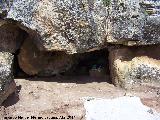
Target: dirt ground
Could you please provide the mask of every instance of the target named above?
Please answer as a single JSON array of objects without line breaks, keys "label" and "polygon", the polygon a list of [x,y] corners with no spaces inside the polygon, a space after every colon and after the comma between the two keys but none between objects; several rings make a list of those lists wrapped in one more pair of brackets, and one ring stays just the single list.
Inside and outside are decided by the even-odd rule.
[{"label": "dirt ground", "polygon": [[[134,90],[126,91],[122,89],[118,88],[107,82],[107,80],[102,78],[92,78],[87,76],[71,77],[67,77],[57,76],[59,77],[47,78],[35,78],[19,79],[15,79],[17,86],[16,92],[9,97],[0,108],[0,120],[13,119],[30,120],[35,119],[33,120],[38,120],[38,117],[48,120],[51,119],[62,119],[85,120],[85,110],[83,105],[84,101],[94,98],[113,98],[126,95],[131,96],[136,96],[140,97],[143,103],[148,106],[154,109],[158,112],[160,112],[160,86],[155,84],[151,85],[144,85],[143,87],[139,87]],[[11,116],[13,118],[7,118]]]}]

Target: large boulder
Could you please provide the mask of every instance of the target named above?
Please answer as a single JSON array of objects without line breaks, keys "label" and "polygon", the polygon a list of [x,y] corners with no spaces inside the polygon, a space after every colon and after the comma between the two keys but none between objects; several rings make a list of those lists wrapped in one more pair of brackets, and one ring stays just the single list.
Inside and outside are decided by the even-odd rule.
[{"label": "large boulder", "polygon": [[132,46],[135,45],[139,45],[160,44],[160,29],[159,31],[160,23],[160,1],[154,0],[51,0],[53,1],[45,0],[16,0],[12,1],[6,0],[3,2],[0,1],[0,16],[5,19],[11,19],[17,21],[22,29],[26,30],[29,34],[35,37],[37,47],[41,50],[50,51],[64,51],[70,54],[77,53],[86,52],[95,50],[103,48],[107,42]]},{"label": "large boulder", "polygon": [[55,75],[64,72],[69,69],[74,65],[76,61],[76,57],[72,57],[75,55],[67,55],[66,53],[62,52],[57,52],[59,51],[53,52],[40,51],[33,42],[35,40],[32,40],[29,36],[24,42],[20,50],[20,52],[18,56],[18,60],[20,67],[23,71],[29,75],[49,76]]},{"label": "large boulder", "polygon": [[[8,12],[5,18],[11,19],[17,21],[21,23],[21,27],[27,31],[31,35],[35,38],[37,47],[41,50],[50,51],[64,51],[70,54],[76,53],[80,53],[90,51],[97,49],[101,49],[106,43],[106,26],[107,11],[103,0],[50,0],[52,1],[44,0],[14,0],[10,4],[6,4],[6,2],[2,3],[4,10]],[[10,9],[5,9],[5,4],[8,5]]]},{"label": "large boulder", "polygon": [[137,86],[141,85],[145,83],[149,84],[154,83],[158,84],[159,82],[160,84],[160,57],[159,53],[160,49],[160,46],[154,46],[136,47],[127,47],[122,46],[115,48],[116,47],[111,47],[110,50],[109,61],[110,59],[110,69],[111,73],[112,81],[116,86],[120,86],[124,88],[129,89],[135,86]]},{"label": "large boulder", "polygon": [[15,25],[15,23],[9,22],[3,21],[5,20],[0,20],[0,44],[1,42],[0,47],[0,51],[11,52],[9,53],[14,53],[20,48],[21,44],[23,41],[24,33],[20,28]]},{"label": "large boulder", "polygon": [[16,85],[14,81],[13,72],[13,57],[14,59],[13,55],[7,52],[0,52],[0,106],[4,100],[6,100],[9,95],[15,91]]},{"label": "large boulder", "polygon": [[113,43],[126,45],[130,46],[137,45],[143,45],[156,44],[160,44],[160,28],[159,30],[160,24],[160,1],[156,0],[111,0],[109,5],[110,7],[108,25],[108,34],[107,38],[109,43]]}]

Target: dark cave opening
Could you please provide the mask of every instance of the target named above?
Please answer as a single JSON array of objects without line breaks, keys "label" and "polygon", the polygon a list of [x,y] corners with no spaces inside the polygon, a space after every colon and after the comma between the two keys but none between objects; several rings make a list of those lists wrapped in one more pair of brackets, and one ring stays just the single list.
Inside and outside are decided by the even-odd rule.
[{"label": "dark cave opening", "polygon": [[14,55],[14,61],[13,70],[14,78],[17,78],[15,79],[20,78],[24,78],[31,77],[25,73],[20,67],[18,61],[18,55],[20,51],[20,48],[19,51],[18,49]]},{"label": "dark cave opening", "polygon": [[[107,82],[111,83],[109,66],[109,62],[108,58],[109,56],[109,52],[107,48],[102,49],[84,53],[79,53],[71,55],[71,56],[75,57],[75,63],[71,68],[66,71],[63,71],[58,74],[53,75],[53,74],[48,76],[30,75],[22,69],[19,64],[18,57],[19,56],[22,45],[26,39],[30,36],[29,33],[21,29],[21,32],[23,36],[23,40],[21,44],[19,49],[14,54],[14,69],[13,73],[15,78],[32,78],[36,77],[40,78],[51,77],[55,77],[58,75],[65,77],[65,76],[69,77],[68,76],[72,77],[72,76],[76,77],[81,76],[87,76],[92,78],[103,79],[105,83],[106,82]],[[48,58],[48,59],[41,60],[45,62],[45,64],[50,64],[51,60],[54,60],[49,58],[55,56],[54,53],[58,54],[60,52],[56,51],[50,52],[40,51],[39,54],[45,56],[44,52],[45,53],[48,53],[46,54]],[[45,68],[43,72],[45,72],[46,69]],[[58,63],[56,64],[61,64],[59,63]],[[31,46],[33,46],[32,44]],[[32,57],[31,55],[30,57]],[[32,60],[31,58],[30,60]],[[50,67],[52,67],[51,65]]]},{"label": "dark cave opening", "polygon": [[[108,58],[109,54],[109,52],[107,48],[102,49],[89,52],[83,53],[77,53],[72,56],[76,58],[75,63],[71,68],[66,71],[63,71],[58,74],[58,75],[66,77],[65,76],[86,76],[88,76],[94,78],[99,78],[97,79],[105,78],[106,81],[104,82],[108,82],[111,83],[110,78],[109,62]],[[18,59],[19,54],[20,56],[20,51],[23,43],[30,37],[32,38],[33,37],[30,33],[25,30],[22,30],[20,27],[23,38],[23,40],[19,49],[14,54],[14,77],[17,78],[28,78],[41,77],[39,78],[46,77],[56,77],[57,75],[57,74],[49,76],[30,75],[24,72],[24,70],[20,67]],[[50,60],[51,61],[49,57],[55,56],[54,55],[54,53],[60,53],[57,51],[49,52],[49,53],[44,51],[40,51],[39,53],[40,55],[44,53],[44,52],[47,53],[48,60],[47,62],[46,59],[42,60],[46,63],[44,64],[49,64]],[[46,69],[44,69],[44,73]],[[30,47],[33,46],[32,44]],[[34,40],[34,39],[35,38],[31,39]],[[30,60],[32,60],[31,58]],[[51,65],[50,67],[52,67]],[[45,57],[45,54],[44,55]]]},{"label": "dark cave opening", "polygon": [[[71,68],[65,72],[60,73],[59,75],[63,77],[70,77],[75,76],[73,77],[87,76],[93,78],[102,79],[104,80],[100,82],[106,82],[111,83],[109,73],[110,75],[109,68],[109,62],[108,57],[109,53],[107,49],[103,49],[94,51],[90,52],[84,53],[79,53],[74,55],[75,57],[79,56],[77,60],[75,65]],[[20,67],[18,61],[18,57],[20,50],[20,49],[15,53],[14,66],[14,74],[15,78],[31,78],[36,77],[41,78],[45,78],[45,76],[31,76],[26,74]],[[51,76],[46,76],[49,77],[55,77],[58,75],[53,75]]]},{"label": "dark cave opening", "polygon": [[18,28],[21,30],[19,30],[21,34],[22,35],[20,35],[22,40],[19,44],[21,45],[19,45],[20,47],[15,51],[17,52],[13,53],[14,57],[13,70],[13,74],[14,78],[18,79],[19,78],[27,78],[30,76],[28,75],[20,68],[18,60],[18,56],[20,52],[21,47],[23,43],[25,40],[29,35],[26,31],[21,29],[22,28]]},{"label": "dark cave opening", "polygon": [[108,49],[105,48],[105,49],[98,50],[90,52],[77,54],[76,55],[81,57],[78,60],[77,64],[74,66],[69,70],[64,73],[60,74],[62,75],[67,76],[88,76],[94,78],[101,79],[105,80],[102,82],[106,82],[111,83],[110,74],[109,65],[109,61],[108,59],[109,53]]}]

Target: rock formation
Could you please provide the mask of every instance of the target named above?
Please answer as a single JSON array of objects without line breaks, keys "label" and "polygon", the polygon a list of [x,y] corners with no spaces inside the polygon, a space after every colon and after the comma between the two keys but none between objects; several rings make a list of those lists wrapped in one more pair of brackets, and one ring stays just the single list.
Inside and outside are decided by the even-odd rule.
[{"label": "rock formation", "polygon": [[93,49],[100,49],[106,44],[105,40],[106,34],[106,16],[107,14],[106,9],[102,1],[96,0],[92,1],[84,0],[54,0],[50,1],[46,0],[41,1],[39,0],[15,0],[11,5],[10,9],[7,14],[6,18],[8,18],[19,22],[24,26],[31,30],[27,31],[36,38],[37,45],[40,50],[51,51],[64,51],[70,54],[90,51]]},{"label": "rock formation", "polygon": [[[0,3],[0,50],[2,59],[0,61],[3,68],[7,67],[8,72],[0,71],[0,72],[5,74],[0,74],[1,79],[0,81],[11,80],[11,75],[7,73],[12,73],[12,68],[6,66],[14,64],[11,62],[2,62],[4,61],[11,60],[10,57],[13,53],[17,57],[18,55],[18,62],[21,69],[29,75],[50,76],[61,73],[68,70],[78,62],[80,55],[75,53],[84,53],[102,49],[105,48],[109,48],[110,54],[109,58],[112,78],[114,84],[125,88],[129,88],[136,84],[140,84],[144,82],[159,82],[160,73],[159,58],[158,52],[160,48],[159,43],[160,45],[160,2],[157,0],[50,0],[2,0]],[[6,85],[4,92],[5,91],[2,98],[6,98],[8,89]],[[8,57],[4,57],[7,53]],[[113,47],[110,48],[111,43]],[[128,46],[135,46],[133,47],[126,47]],[[117,48],[120,45],[124,45]]]},{"label": "rock formation", "polygon": [[23,41],[23,35],[24,35],[22,30],[13,23],[10,22],[0,21],[0,44],[1,42],[0,47],[0,51],[10,52],[11,53],[15,53],[20,47]]},{"label": "rock formation", "polygon": [[14,81],[13,72],[13,57],[14,59],[13,55],[7,52],[0,52],[0,104],[2,104],[2,103],[9,95],[15,91],[16,85]]},{"label": "rock formation", "polygon": [[18,56],[18,58],[19,64],[22,70],[29,75],[49,76],[55,75],[64,72],[69,69],[76,63],[76,58],[78,58],[73,56],[75,55],[67,55],[66,53],[62,52],[50,52],[40,51],[33,42],[34,41],[30,38],[27,38],[24,42],[21,48],[20,53]]},{"label": "rock formation", "polygon": [[14,56],[13,54],[17,53],[16,52],[20,47],[23,40],[24,35],[22,31],[19,27],[15,25],[15,23],[7,21],[1,19],[0,22],[0,104],[12,93],[15,91],[16,85],[14,81],[13,71],[13,67],[14,61],[13,62]]},{"label": "rock formation", "polygon": [[107,42],[110,43],[120,44],[132,46],[137,45],[143,45],[156,44],[160,43],[159,37],[160,39],[159,29],[160,23],[159,10],[160,2],[156,0],[92,0],[94,1],[88,0],[55,0],[51,1],[43,0],[45,1],[29,0],[22,0],[10,1],[1,2],[1,13],[3,13],[1,16],[5,19],[11,19],[19,22],[18,24],[24,29],[31,35],[35,38],[37,45],[40,50],[51,51],[64,51],[70,54],[90,51],[103,48]]},{"label": "rock formation", "polygon": [[127,45],[129,46],[140,45],[159,44],[160,42],[160,34],[159,30],[160,24],[160,12],[159,5],[160,7],[160,2],[156,0],[111,0],[110,6],[111,10],[109,12],[108,33],[108,42],[113,43]]},{"label": "rock formation", "polygon": [[117,47],[119,48],[114,47],[110,48],[110,54],[109,58],[110,62],[110,68],[112,78],[112,82],[117,86],[120,86],[124,88],[129,89],[133,87],[135,85],[140,85],[144,83],[160,83],[160,57],[159,53],[160,49],[160,46],[147,46],[143,47]]}]

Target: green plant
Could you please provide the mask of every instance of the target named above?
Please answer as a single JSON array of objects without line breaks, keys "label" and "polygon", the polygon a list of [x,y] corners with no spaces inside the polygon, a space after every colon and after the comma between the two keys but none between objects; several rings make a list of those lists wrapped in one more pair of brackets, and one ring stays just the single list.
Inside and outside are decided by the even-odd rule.
[{"label": "green plant", "polygon": [[104,6],[109,6],[111,2],[111,0],[103,0],[103,3],[106,5]]}]

